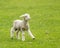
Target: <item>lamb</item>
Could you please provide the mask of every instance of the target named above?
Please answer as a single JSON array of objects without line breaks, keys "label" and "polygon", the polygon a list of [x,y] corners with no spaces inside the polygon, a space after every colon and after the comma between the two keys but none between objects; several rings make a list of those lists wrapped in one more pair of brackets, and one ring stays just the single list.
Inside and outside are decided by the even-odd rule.
[{"label": "lamb", "polygon": [[36,39],[35,38],[30,30],[29,23],[28,22],[30,19],[30,15],[26,13],[20,16],[20,17],[25,19],[21,20],[15,20],[13,23],[13,27],[11,28],[10,35],[13,40],[14,33],[16,30],[16,38],[19,39],[20,39],[20,32],[19,31],[23,32],[22,33],[22,41],[25,41],[25,32],[23,31],[27,31],[32,38],[32,39]]}]

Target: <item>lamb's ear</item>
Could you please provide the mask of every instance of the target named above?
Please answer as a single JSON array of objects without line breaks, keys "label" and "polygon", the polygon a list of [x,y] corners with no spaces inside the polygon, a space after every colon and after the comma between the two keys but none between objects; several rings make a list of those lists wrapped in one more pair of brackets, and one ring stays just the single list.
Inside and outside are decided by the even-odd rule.
[{"label": "lamb's ear", "polygon": [[21,15],[20,18],[23,18],[24,16],[25,15]]}]

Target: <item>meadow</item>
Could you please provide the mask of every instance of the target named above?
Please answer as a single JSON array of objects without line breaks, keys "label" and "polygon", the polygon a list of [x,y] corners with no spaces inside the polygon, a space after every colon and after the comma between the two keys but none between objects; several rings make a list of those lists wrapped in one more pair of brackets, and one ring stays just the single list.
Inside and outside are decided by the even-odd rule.
[{"label": "meadow", "polygon": [[[0,48],[60,48],[60,0],[0,0]],[[10,37],[10,30],[12,26],[13,21],[17,19],[22,19],[18,17],[23,14],[25,13],[29,13],[31,16],[31,20],[29,21],[31,30],[36,39],[35,40],[31,40],[33,39],[28,35],[27,31],[25,34],[26,39],[24,42],[20,39],[21,40],[17,40],[15,36],[14,37],[13,41]]]}]

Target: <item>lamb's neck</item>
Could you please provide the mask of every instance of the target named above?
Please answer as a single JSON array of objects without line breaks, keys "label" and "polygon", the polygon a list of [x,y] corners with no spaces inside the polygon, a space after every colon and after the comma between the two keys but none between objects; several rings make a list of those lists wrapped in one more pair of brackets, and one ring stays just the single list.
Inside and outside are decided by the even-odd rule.
[{"label": "lamb's neck", "polygon": [[24,20],[24,24],[26,25],[28,21]]}]

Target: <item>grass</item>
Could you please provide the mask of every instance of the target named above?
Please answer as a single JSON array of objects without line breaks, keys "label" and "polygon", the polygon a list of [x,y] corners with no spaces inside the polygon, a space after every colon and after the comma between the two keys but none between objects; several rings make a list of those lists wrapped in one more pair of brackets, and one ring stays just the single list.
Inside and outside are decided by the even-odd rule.
[{"label": "grass", "polygon": [[[60,0],[0,0],[0,48],[60,48]],[[14,36],[14,38],[12,41],[10,38],[10,29],[14,20],[17,19],[19,19],[19,17],[22,13],[23,15],[25,13],[29,13],[31,15],[30,26],[32,32],[36,38],[35,41],[34,39],[33,41],[27,33],[26,31],[26,40],[24,42],[20,40],[17,40]]]}]

